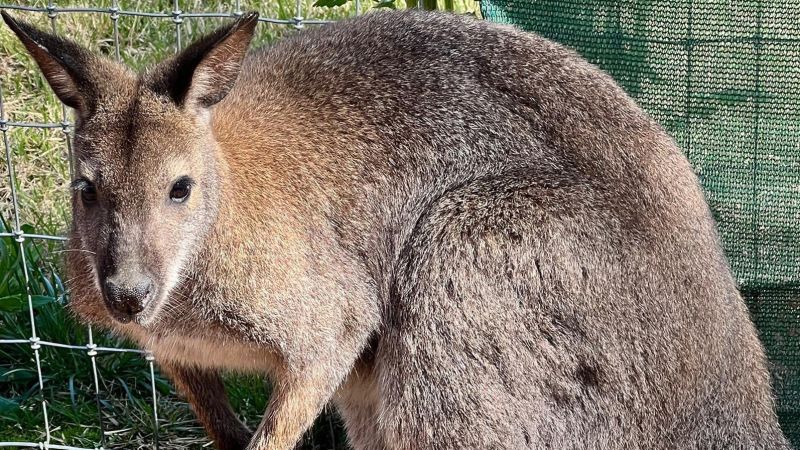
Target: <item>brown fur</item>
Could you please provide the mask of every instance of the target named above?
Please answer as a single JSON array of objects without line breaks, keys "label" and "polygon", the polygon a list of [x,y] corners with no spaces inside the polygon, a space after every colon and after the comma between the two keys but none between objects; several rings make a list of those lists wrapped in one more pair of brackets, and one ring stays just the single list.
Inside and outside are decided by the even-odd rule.
[{"label": "brown fur", "polygon": [[[4,17],[32,53],[59,96],[79,111],[74,143],[77,173],[96,185],[98,202],[87,206],[76,191],[69,257],[71,307],[84,319],[122,332],[152,351],[188,398],[220,449],[243,448],[246,432],[225,401],[216,371],[234,369],[268,374],[275,382],[274,395],[247,449],[291,449],[327,402],[335,402],[356,449],[583,448],[789,448],[777,424],[763,351],[720,247],[714,224],[690,165],[664,131],[649,119],[607,75],[559,45],[510,28],[446,14],[378,13],[298,34],[244,57],[256,20],[248,15],[138,77],[71,44]],[[109,275],[134,278],[146,272],[158,290],[139,312],[127,314],[102,292]],[[180,205],[169,200],[170,185],[183,175],[194,179],[191,196]],[[113,90],[94,78],[113,76]]]}]

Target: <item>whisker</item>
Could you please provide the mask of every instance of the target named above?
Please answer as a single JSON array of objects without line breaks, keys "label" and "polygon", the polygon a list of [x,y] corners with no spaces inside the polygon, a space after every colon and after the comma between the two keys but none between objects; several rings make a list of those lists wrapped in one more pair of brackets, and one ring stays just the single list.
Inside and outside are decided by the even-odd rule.
[{"label": "whisker", "polygon": [[85,278],[93,278],[93,273],[88,273],[90,274],[83,274],[76,276],[64,281],[64,284],[68,284],[77,281],[81,280]]},{"label": "whisker", "polygon": [[83,252],[88,253],[92,255],[96,255],[96,253],[95,252],[83,249],[63,249],[65,250],[60,250],[54,251],[51,253],[58,254],[68,252]]}]

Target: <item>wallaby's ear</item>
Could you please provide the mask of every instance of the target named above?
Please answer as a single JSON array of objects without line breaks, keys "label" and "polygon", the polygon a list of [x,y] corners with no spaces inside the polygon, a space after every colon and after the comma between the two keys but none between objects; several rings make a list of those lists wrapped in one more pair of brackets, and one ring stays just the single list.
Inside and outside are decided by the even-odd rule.
[{"label": "wallaby's ear", "polygon": [[210,34],[196,41],[173,58],[163,63],[155,69],[149,86],[155,91],[166,95],[179,106],[190,108],[209,108],[224,98],[232,88],[238,76],[258,20],[258,12],[249,12],[231,24],[219,28]]},{"label": "wallaby's ear", "polygon": [[16,21],[3,10],[2,15],[4,21],[18,37],[35,60],[50,85],[60,100],[68,106],[75,109],[81,117],[85,117],[91,114],[94,107],[93,103],[97,94],[97,86],[91,71],[98,66],[95,62],[97,58],[84,48],[69,40],[42,31],[22,21]]}]

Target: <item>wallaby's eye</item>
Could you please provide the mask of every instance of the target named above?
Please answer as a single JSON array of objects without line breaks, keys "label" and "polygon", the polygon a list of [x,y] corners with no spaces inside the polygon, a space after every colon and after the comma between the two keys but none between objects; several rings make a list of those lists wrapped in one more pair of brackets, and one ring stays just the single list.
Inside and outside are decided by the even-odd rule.
[{"label": "wallaby's eye", "polygon": [[97,199],[97,195],[95,187],[93,185],[89,185],[81,191],[82,201],[87,204],[91,204],[95,203]]},{"label": "wallaby's eye", "polygon": [[173,184],[170,193],[170,199],[175,202],[181,203],[187,200],[190,194],[193,182],[190,178],[186,177],[182,177]]},{"label": "wallaby's eye", "polygon": [[76,179],[72,184],[73,189],[80,192],[81,199],[84,205],[87,206],[93,205],[97,200],[97,194],[95,186],[89,181],[85,179]]}]

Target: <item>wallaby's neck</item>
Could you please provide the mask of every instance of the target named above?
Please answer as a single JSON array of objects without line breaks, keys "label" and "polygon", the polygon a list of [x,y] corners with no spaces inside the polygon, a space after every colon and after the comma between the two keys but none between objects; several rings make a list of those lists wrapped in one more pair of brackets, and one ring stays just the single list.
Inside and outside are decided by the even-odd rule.
[{"label": "wallaby's neck", "polygon": [[[354,258],[375,277],[389,264],[404,233],[401,224],[410,231],[415,223],[414,201],[424,189],[417,185],[425,180],[403,172],[404,167],[386,165],[386,149],[380,139],[369,131],[338,128],[328,116],[324,123],[306,109],[280,108],[279,102],[259,103],[243,96],[224,101],[215,112],[212,124],[219,149],[218,154],[220,197],[218,218],[206,253],[213,260],[201,262],[217,266],[214,272],[228,281],[260,271],[275,276],[268,282],[281,283],[280,278],[295,275],[301,278],[312,272],[333,270],[322,266],[322,252],[333,247],[348,255],[327,255],[331,258]],[[234,261],[251,261],[253,270],[229,266]],[[429,182],[425,189],[435,191]]]}]

